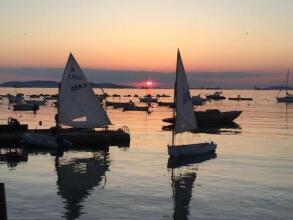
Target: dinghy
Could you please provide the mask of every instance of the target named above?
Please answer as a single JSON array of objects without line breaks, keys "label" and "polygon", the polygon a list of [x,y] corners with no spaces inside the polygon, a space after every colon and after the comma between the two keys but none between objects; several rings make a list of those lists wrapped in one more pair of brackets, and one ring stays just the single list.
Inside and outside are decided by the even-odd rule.
[{"label": "dinghy", "polygon": [[175,125],[173,129],[172,136],[172,144],[168,146],[168,153],[170,157],[174,157],[202,155],[211,153],[215,152],[217,145],[212,142],[199,143],[183,144],[175,144],[176,134],[187,132],[198,129],[196,118],[193,110],[193,106],[190,94],[189,87],[184,68],[180,53],[178,49],[177,56],[176,79],[175,83],[174,94],[174,103],[176,103],[176,107],[173,112],[173,118],[175,118]]}]

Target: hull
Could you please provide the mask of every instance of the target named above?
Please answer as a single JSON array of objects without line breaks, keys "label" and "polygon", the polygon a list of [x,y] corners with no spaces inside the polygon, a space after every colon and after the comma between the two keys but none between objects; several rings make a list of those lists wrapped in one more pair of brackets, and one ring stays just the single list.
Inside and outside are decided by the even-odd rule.
[{"label": "hull", "polygon": [[157,98],[149,97],[141,97],[139,98],[140,102],[144,102],[148,103],[152,102],[156,102],[159,100]]},{"label": "hull", "polygon": [[23,101],[28,104],[35,105],[33,104],[40,106],[44,106],[46,104],[45,101],[41,100],[25,100]]},{"label": "hull", "polygon": [[214,100],[224,100],[227,98],[223,96],[212,95],[208,95],[207,97],[206,95],[207,99]]},{"label": "hull", "polygon": [[145,106],[137,106],[127,105],[129,106],[124,106],[123,109],[123,111],[149,111],[149,107]]},{"label": "hull", "polygon": [[280,102],[289,103],[293,103],[293,96],[287,96],[285,97],[281,97],[277,98],[277,101]]},{"label": "hull", "polygon": [[203,143],[184,145],[173,145],[175,146],[168,145],[168,153],[170,157],[177,157],[192,156],[196,156],[209,154],[215,152],[217,146],[215,143],[211,142],[212,143]]},{"label": "hull", "polygon": [[[240,111],[234,111],[222,112],[216,109],[211,109],[213,110],[199,111],[195,111],[195,113],[197,121],[199,127],[204,127],[202,128],[209,127],[215,125],[226,125],[230,124],[238,117],[239,117],[242,112]],[[162,120],[165,122],[171,123],[173,124],[174,123],[174,119],[172,118],[167,118]],[[171,127],[169,128],[172,128],[172,124]]]},{"label": "hull", "polygon": [[172,102],[157,102],[158,106],[164,106],[171,107],[175,107],[175,104]]},{"label": "hull", "polygon": [[235,98],[231,97],[227,99],[230,99],[228,100],[241,101],[253,101],[253,98],[245,98],[239,97]]}]

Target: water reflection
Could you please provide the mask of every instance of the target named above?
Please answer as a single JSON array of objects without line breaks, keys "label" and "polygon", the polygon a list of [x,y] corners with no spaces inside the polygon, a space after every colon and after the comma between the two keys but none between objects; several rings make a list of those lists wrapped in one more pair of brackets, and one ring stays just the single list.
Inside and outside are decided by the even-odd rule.
[{"label": "water reflection", "polygon": [[195,157],[173,158],[169,158],[168,163],[168,169],[171,169],[171,178],[172,196],[174,201],[174,205],[173,220],[184,220],[188,219],[190,206],[189,206],[192,196],[192,192],[196,178],[198,169],[198,164],[205,161],[216,158],[217,156],[215,153],[204,156]]},{"label": "water reflection", "polygon": [[82,211],[83,207],[82,202],[91,194],[91,190],[98,186],[103,187],[106,183],[106,173],[109,169],[110,163],[108,151],[97,151],[92,153],[90,157],[82,158],[73,158],[69,159],[56,157],[56,161],[55,162],[58,179],[57,181],[58,193],[64,200],[65,216],[63,216],[67,219],[76,219],[80,217],[83,213]]},{"label": "water reflection", "polygon": [[9,168],[14,168],[20,163],[29,161],[28,160],[28,154],[21,149],[17,148],[0,148],[0,163],[6,163]]}]

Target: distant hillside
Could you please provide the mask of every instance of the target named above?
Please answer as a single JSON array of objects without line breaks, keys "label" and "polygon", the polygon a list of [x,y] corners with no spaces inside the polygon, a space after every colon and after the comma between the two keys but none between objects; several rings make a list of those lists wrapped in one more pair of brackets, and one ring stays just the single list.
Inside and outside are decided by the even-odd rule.
[{"label": "distant hillside", "polygon": [[[263,88],[263,90],[282,90],[280,89],[285,90],[286,88],[287,87],[280,86],[273,86],[269,87]],[[286,89],[290,90],[293,90],[293,87],[289,87]]]},{"label": "distant hillside", "polygon": [[[8,81],[10,82],[5,82],[1,84],[0,83],[0,87],[15,87],[19,88],[21,87],[38,88],[58,88],[59,82],[55,81],[28,81],[24,82],[18,81]],[[91,83],[92,87],[97,88],[131,88],[130,86],[126,86],[110,83]]]}]

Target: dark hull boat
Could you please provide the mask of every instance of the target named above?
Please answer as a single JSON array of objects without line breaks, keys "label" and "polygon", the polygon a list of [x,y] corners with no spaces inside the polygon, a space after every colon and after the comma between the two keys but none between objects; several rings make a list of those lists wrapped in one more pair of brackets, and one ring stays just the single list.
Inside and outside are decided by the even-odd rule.
[{"label": "dark hull boat", "polygon": [[278,102],[289,103],[293,103],[293,95],[288,95],[284,97],[278,97],[277,100]]},{"label": "dark hull boat", "polygon": [[221,92],[218,91],[216,92],[215,93],[211,95],[207,95],[206,98],[210,100],[224,100],[227,98],[223,96],[222,97]]},{"label": "dark hull boat", "polygon": [[168,107],[173,108],[175,107],[175,103],[173,102],[159,102],[158,100],[157,104],[158,102],[158,106],[164,106]]},{"label": "dark hull boat", "polygon": [[112,106],[114,108],[123,108],[123,107],[128,105],[131,103],[127,102],[114,102],[108,101],[106,102],[107,106]]},{"label": "dark hull boat", "polygon": [[149,112],[149,106],[139,106],[131,105],[127,105],[123,107],[123,111],[142,111]]},{"label": "dark hull boat", "polygon": [[242,97],[238,96],[236,97],[231,97],[227,98],[230,100],[237,101],[253,101],[253,98],[246,97]]},{"label": "dark hull boat", "polygon": [[[199,127],[203,127],[217,125],[225,125],[230,124],[240,115],[242,111],[232,111],[222,112],[216,109],[210,109],[212,110],[200,111],[195,111],[196,119],[197,117],[197,122]],[[172,118],[167,118],[162,120],[165,122],[172,123],[173,125],[174,119]]]}]

